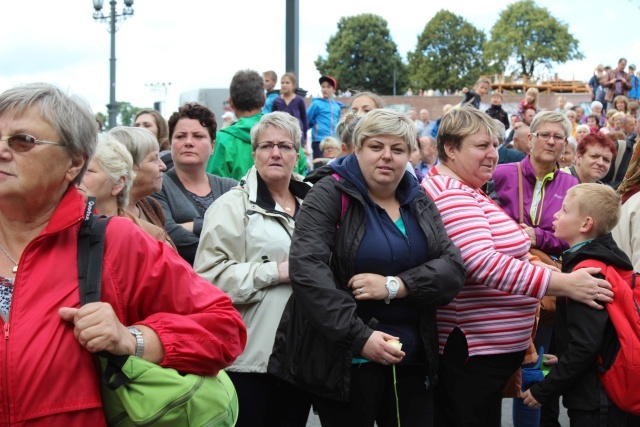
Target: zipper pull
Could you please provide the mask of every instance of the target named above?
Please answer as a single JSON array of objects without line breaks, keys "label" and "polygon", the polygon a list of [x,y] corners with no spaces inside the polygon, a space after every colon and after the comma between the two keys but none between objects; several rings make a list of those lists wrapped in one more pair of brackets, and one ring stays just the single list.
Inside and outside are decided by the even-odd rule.
[{"label": "zipper pull", "polygon": [[4,331],[5,339],[7,339],[8,341],[9,335],[10,324],[5,322],[4,326]]}]

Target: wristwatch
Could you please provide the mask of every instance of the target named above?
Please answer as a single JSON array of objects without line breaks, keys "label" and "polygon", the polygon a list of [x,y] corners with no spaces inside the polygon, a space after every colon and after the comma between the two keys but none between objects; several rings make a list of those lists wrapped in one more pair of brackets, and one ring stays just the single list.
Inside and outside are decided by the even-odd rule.
[{"label": "wristwatch", "polygon": [[386,279],[386,287],[389,292],[389,294],[387,298],[385,298],[385,304],[389,304],[391,299],[394,299],[397,295],[400,285],[397,279],[396,279],[392,276],[387,276]]},{"label": "wristwatch", "polygon": [[141,359],[144,351],[144,342],[142,332],[137,328],[133,326],[129,326],[128,329],[131,334],[135,336],[136,342],[135,356]]}]

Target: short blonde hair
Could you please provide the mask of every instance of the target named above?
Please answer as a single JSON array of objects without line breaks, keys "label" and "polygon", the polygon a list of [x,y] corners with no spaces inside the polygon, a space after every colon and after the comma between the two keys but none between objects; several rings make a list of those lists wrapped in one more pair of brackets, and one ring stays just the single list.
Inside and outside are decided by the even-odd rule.
[{"label": "short blonde hair", "polygon": [[572,197],[576,200],[580,214],[591,217],[594,223],[594,229],[598,237],[610,232],[617,224],[620,218],[621,212],[620,196],[610,186],[597,183],[583,183],[570,188],[567,192],[566,198]]},{"label": "short blonde hair", "polygon": [[330,136],[326,136],[320,143],[319,149],[322,151],[326,150],[324,149],[333,148],[340,149],[340,142],[335,138]]},{"label": "short blonde hair", "polygon": [[296,151],[299,151],[301,144],[302,133],[298,119],[288,113],[280,111],[276,111],[262,116],[259,122],[252,127],[250,133],[252,152],[257,149],[258,141],[260,134],[268,128],[274,128],[282,130],[290,136],[294,145]]},{"label": "short blonde hair", "polygon": [[383,135],[389,135],[399,137],[405,141],[409,148],[409,153],[411,153],[416,143],[417,134],[415,126],[411,120],[404,114],[398,111],[386,108],[381,109],[376,109],[371,111],[360,119],[355,128],[353,138],[354,144],[357,150],[361,149],[364,142],[367,138]]},{"label": "short blonde hair", "polygon": [[129,203],[129,196],[131,188],[135,179],[135,173],[133,169],[133,161],[130,153],[125,146],[114,138],[107,134],[100,137],[93,158],[102,168],[109,177],[110,181],[115,185],[121,178],[124,182],[122,191],[118,194],[117,199],[118,209],[124,209]]},{"label": "short blonde hair", "polygon": [[448,161],[445,149],[446,144],[452,144],[454,149],[459,150],[461,147],[463,139],[471,135],[483,132],[487,133],[493,139],[499,139],[500,135],[498,127],[493,119],[485,113],[471,106],[463,106],[458,109],[453,109],[443,116],[437,134],[437,150],[440,161]]}]

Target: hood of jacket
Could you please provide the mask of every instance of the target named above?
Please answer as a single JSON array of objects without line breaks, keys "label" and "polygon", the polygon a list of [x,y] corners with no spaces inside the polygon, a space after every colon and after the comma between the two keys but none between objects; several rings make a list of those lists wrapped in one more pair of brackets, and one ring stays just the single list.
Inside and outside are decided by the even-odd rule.
[{"label": "hood of jacket", "polygon": [[[331,173],[321,172],[325,174],[331,174],[336,173],[346,180],[353,184],[362,196],[368,206],[372,207],[376,205],[369,195],[367,184],[359,166],[355,152],[347,156],[337,159],[329,165],[325,166],[331,169]],[[406,170],[396,190],[396,195],[401,205],[408,203],[417,195],[420,190],[417,180],[409,173]]]},{"label": "hood of jacket", "polygon": [[608,233],[595,239],[573,252],[569,250],[563,253],[563,265],[565,264],[572,269],[581,261],[589,259],[595,259],[605,263],[605,264],[625,270],[633,270],[633,266],[628,257],[617,245],[613,239],[611,233]]},{"label": "hood of jacket", "polygon": [[250,136],[250,131],[253,126],[258,122],[263,115],[263,113],[259,113],[252,116],[240,118],[237,122],[232,125],[219,130],[218,133],[224,134],[225,133],[230,135],[240,140],[245,143],[251,143]]}]

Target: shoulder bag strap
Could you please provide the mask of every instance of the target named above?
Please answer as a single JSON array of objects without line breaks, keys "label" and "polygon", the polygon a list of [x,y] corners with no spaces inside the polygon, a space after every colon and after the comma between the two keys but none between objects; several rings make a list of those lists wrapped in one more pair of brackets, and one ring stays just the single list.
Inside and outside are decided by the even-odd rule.
[{"label": "shoulder bag strap", "polygon": [[81,306],[87,303],[100,301],[103,257],[105,240],[106,227],[110,218],[103,216],[93,216],[93,209],[95,202],[95,198],[90,197],[88,201],[78,240],[78,271],[80,298]]},{"label": "shoulder bag strap", "polygon": [[518,178],[518,191],[519,213],[519,224],[522,224],[524,221],[523,195],[523,179],[521,162],[517,162]]}]

